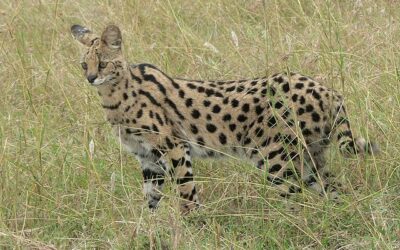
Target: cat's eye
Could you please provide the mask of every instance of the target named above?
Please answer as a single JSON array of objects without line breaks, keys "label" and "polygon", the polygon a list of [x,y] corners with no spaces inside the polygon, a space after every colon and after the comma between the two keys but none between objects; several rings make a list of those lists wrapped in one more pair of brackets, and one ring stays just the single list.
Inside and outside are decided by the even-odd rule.
[{"label": "cat's eye", "polygon": [[106,68],[106,67],[108,63],[103,61],[104,62],[100,62],[99,65],[99,67],[103,69]]},{"label": "cat's eye", "polygon": [[83,62],[82,61],[81,65],[84,70],[88,70],[86,69],[88,68],[87,63]]}]

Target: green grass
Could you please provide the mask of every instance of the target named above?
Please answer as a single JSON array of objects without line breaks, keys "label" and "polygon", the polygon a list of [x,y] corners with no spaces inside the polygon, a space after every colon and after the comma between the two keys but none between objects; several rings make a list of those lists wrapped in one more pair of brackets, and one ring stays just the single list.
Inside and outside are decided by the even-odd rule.
[{"label": "green grass", "polygon": [[[188,249],[400,249],[400,133],[400,29],[400,2],[387,0],[335,1],[312,0],[308,1],[247,1],[243,0],[187,1],[170,0],[160,1],[79,1],[0,1],[0,248],[51,248]],[[354,132],[374,139],[381,145],[382,154],[366,159],[344,159],[332,148],[329,166],[337,172],[349,191],[340,205],[306,192],[289,201],[273,198],[263,175],[248,165],[233,161],[196,161],[194,170],[204,208],[185,218],[179,215],[175,190],[171,184],[165,190],[166,195],[157,214],[150,214],[143,200],[140,169],[136,161],[121,149],[104,118],[96,91],[87,84],[80,69],[81,46],[70,35],[69,28],[74,23],[83,24],[100,33],[107,24],[114,23],[122,29],[124,52],[132,63],[148,62],[156,65],[172,76],[205,79],[239,79],[275,73],[289,69],[312,76],[343,93],[346,99]],[[93,156],[89,151],[89,142],[94,141],[95,149]],[[237,34],[237,47],[231,33]],[[288,206],[297,206],[295,211],[288,210]]]}]

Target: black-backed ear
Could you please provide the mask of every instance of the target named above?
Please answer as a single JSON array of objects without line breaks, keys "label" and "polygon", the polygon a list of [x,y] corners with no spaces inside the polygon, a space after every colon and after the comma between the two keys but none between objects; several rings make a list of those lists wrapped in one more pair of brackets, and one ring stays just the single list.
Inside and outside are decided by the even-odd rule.
[{"label": "black-backed ear", "polygon": [[111,49],[121,50],[122,37],[120,29],[115,25],[108,25],[104,31],[101,37],[101,41],[108,47]]},{"label": "black-backed ear", "polygon": [[71,32],[74,38],[78,40],[78,41],[87,46],[91,46],[94,40],[97,38],[99,38],[88,29],[87,28],[80,25],[74,25],[72,26],[71,27]]}]

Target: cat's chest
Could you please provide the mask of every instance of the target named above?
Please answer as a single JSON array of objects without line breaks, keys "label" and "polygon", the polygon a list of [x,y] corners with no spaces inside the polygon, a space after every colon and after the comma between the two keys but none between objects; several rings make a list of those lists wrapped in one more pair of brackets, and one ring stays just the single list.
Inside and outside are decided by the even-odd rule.
[{"label": "cat's chest", "polygon": [[125,149],[127,151],[137,156],[145,156],[151,153],[152,148],[151,144],[146,141],[145,138],[140,135],[140,133],[137,133],[136,130],[123,128],[122,126],[116,125],[112,128],[114,134]]}]

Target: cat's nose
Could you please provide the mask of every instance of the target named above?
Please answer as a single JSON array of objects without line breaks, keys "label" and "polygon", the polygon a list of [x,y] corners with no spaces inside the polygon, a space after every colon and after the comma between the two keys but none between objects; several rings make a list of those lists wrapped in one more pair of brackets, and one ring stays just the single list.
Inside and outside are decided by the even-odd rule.
[{"label": "cat's nose", "polygon": [[87,75],[87,80],[91,83],[93,83],[97,77],[97,75],[89,75],[88,77]]}]

